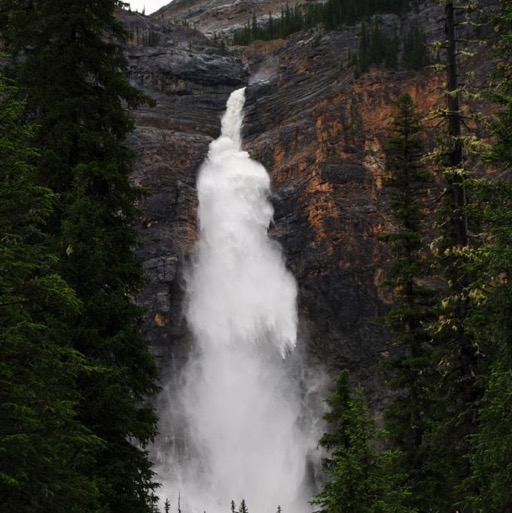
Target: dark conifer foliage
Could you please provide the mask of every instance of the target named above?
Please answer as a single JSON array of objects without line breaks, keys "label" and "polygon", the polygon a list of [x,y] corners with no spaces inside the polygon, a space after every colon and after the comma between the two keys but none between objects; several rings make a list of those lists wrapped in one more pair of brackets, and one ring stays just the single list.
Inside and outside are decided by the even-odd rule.
[{"label": "dark conifer foliage", "polygon": [[431,64],[431,60],[429,54],[426,37],[424,30],[416,24],[407,32],[403,46],[403,52],[401,62],[401,67],[405,69],[419,70]]},{"label": "dark conifer foliage", "polygon": [[512,187],[509,180],[500,180],[496,182],[484,178],[471,183],[469,190],[474,194],[475,208],[479,210],[484,227],[481,236],[485,244],[478,252],[475,261],[480,279],[471,285],[476,304],[472,317],[472,328],[475,340],[488,363],[487,372],[480,377],[480,384],[484,389],[483,397],[478,404],[478,428],[471,438],[475,450],[471,452],[472,476],[470,480],[472,492],[466,502],[477,513],[499,513],[509,510],[512,505],[510,463],[512,443],[512,417],[510,405],[510,396],[512,388],[512,354],[511,350],[512,330],[512,286],[509,279],[512,262]]},{"label": "dark conifer foliage", "polygon": [[80,394],[76,387],[77,376],[89,371],[84,356],[68,345],[66,324],[77,320],[81,304],[75,293],[58,273],[58,261],[44,232],[45,224],[51,214],[56,198],[52,191],[35,183],[35,168],[29,163],[39,157],[33,146],[34,127],[22,125],[23,104],[13,98],[15,90],[1,82],[0,87],[0,492],[2,513],[17,513],[51,511],[57,513],[92,511],[97,507],[98,494],[94,481],[80,470],[92,460],[101,442],[77,417]]},{"label": "dark conifer foliage", "polygon": [[256,40],[269,40],[286,37],[296,32],[313,28],[321,24],[326,30],[335,30],[346,24],[361,22],[361,29],[358,52],[352,58],[356,77],[365,72],[372,66],[383,66],[389,69],[420,69],[431,64],[424,31],[417,26],[413,26],[403,39],[399,37],[398,28],[383,27],[379,13],[399,13],[410,7],[408,2],[389,4],[385,2],[370,3],[356,2],[350,10],[347,6],[350,2],[329,1],[325,4],[317,3],[308,5],[306,9],[298,4],[291,8],[287,5],[281,12],[281,16],[276,19],[269,13],[266,23],[258,24],[255,14],[245,27],[235,32],[232,44],[247,45]]},{"label": "dark conifer foliage", "polygon": [[405,11],[409,6],[409,0],[367,0],[363,1],[355,0],[327,0],[323,13],[322,20],[328,30],[336,28],[343,24],[351,24],[365,18],[375,14],[388,13],[400,13]]},{"label": "dark conifer foliage", "polygon": [[428,472],[424,464],[426,460],[422,443],[430,422],[430,405],[429,386],[435,375],[433,364],[430,325],[435,319],[435,307],[437,293],[431,283],[431,256],[428,248],[433,226],[424,220],[429,220],[429,194],[434,182],[424,164],[425,152],[424,147],[425,135],[420,116],[409,94],[403,94],[396,103],[396,111],[390,136],[386,145],[386,169],[389,174],[383,183],[391,198],[391,210],[396,229],[381,238],[387,242],[392,255],[392,263],[387,270],[385,283],[395,291],[394,305],[385,316],[385,323],[391,333],[393,342],[399,349],[401,356],[386,361],[386,367],[389,371],[388,386],[401,393],[386,412],[386,424],[391,444],[401,451],[401,465],[408,474],[412,491],[411,503],[420,509],[425,491],[423,483]]},{"label": "dark conifer foliage", "polygon": [[[509,427],[509,417],[491,414],[496,423],[490,428],[490,411],[499,412],[504,395],[496,402],[498,381],[488,377],[488,368],[501,368],[502,356],[495,353],[496,333],[504,326],[498,319],[509,319],[509,309],[503,295],[505,283],[495,257],[504,255],[502,243],[507,239],[505,226],[509,223],[510,184],[497,185],[487,179],[475,180],[469,163],[470,143],[474,144],[463,113],[463,88],[459,82],[460,31],[469,6],[446,1],[445,6],[445,59],[444,63],[447,76],[444,144],[439,148],[442,196],[439,205],[443,205],[432,219],[437,221],[437,238],[433,244],[424,244],[423,252],[432,247],[434,257],[429,274],[442,280],[436,307],[430,309],[431,317],[419,318],[421,330],[416,335],[414,343],[423,341],[425,350],[420,355],[422,364],[409,375],[409,393],[395,403],[388,413],[388,420],[405,419],[411,407],[423,422],[411,424],[410,434],[417,433],[417,449],[403,451],[410,456],[404,461],[409,469],[412,462],[416,469],[410,472],[414,501],[419,511],[442,513],[449,511],[479,512],[488,511],[497,491],[492,485],[504,483],[502,473],[494,479],[488,463],[494,459],[494,472],[504,464],[504,453],[498,456],[498,444],[489,442]],[[405,315],[390,318],[397,321],[393,331],[404,329],[400,339],[406,337],[410,329],[410,318]],[[389,424],[392,436],[400,432],[400,423]],[[487,383],[493,392],[482,397],[483,383]],[[478,404],[487,404],[490,409],[482,408],[478,416]],[[420,196],[415,198],[416,209],[422,204]],[[395,440],[403,444],[408,437]],[[485,445],[488,441],[490,451],[486,453]],[[421,281],[428,284],[428,274]],[[484,500],[482,493],[487,488]]]},{"label": "dark conifer foliage", "polygon": [[378,17],[376,17],[368,23],[364,21],[361,25],[361,33],[358,53],[354,56],[353,63],[355,67],[354,72],[356,77],[369,70],[371,66],[377,66],[382,65],[389,69],[395,69],[398,67],[400,46],[397,30],[389,31],[384,30]]},{"label": "dark conifer foliage", "polygon": [[327,2],[310,4],[305,8],[297,4],[293,8],[287,4],[285,9],[282,9],[280,18],[275,21],[269,13],[268,22],[259,27],[254,16],[244,29],[236,31],[233,40],[233,44],[246,45],[257,39],[267,40],[284,37],[301,30],[310,29],[321,24],[328,30],[335,30],[343,25],[355,23],[377,14],[386,13],[393,13],[400,14],[410,7],[410,0],[368,0],[364,1],[350,0],[328,0]]},{"label": "dark conifer foliage", "polygon": [[275,18],[269,13],[267,22],[261,26],[258,25],[255,15],[248,21],[246,26],[242,29],[235,31],[233,38],[233,44],[240,45],[247,45],[256,40],[270,40],[285,37],[293,33],[315,26],[318,22],[316,15],[312,14],[321,8],[315,5],[304,15],[302,9],[296,4],[292,9],[287,3],[286,7],[281,9],[280,17]]},{"label": "dark conifer foliage", "polygon": [[[512,453],[512,417],[510,403],[512,387],[512,284],[510,278],[512,270],[512,188],[510,180],[506,178],[495,181],[484,178],[472,182],[470,190],[475,198],[475,207],[483,222],[482,238],[483,243],[478,254],[479,280],[474,283],[473,292],[478,308],[472,317],[476,341],[489,362],[489,370],[481,380],[485,393],[479,404],[479,421],[478,430],[472,438],[475,450],[472,455],[473,473],[472,479],[473,493],[466,503],[477,513],[499,513],[510,510],[512,506],[512,475],[510,471],[510,457]],[[501,10],[494,20],[494,32],[497,36],[496,47],[498,62],[495,79],[497,83],[491,93],[501,109],[493,125],[495,140],[487,159],[502,170],[510,170],[512,163],[512,114],[511,45],[512,23],[512,1],[505,0],[500,3]]]},{"label": "dark conifer foliage", "polygon": [[432,380],[429,392],[432,409],[430,430],[423,443],[428,459],[427,466],[431,473],[428,499],[432,511],[442,512],[460,502],[472,491],[467,488],[468,479],[471,473],[470,462],[471,447],[469,440],[477,428],[476,402],[482,397],[478,378],[482,372],[482,355],[475,340],[471,324],[476,313],[471,290],[478,278],[474,271],[473,255],[477,247],[478,237],[471,237],[470,233],[479,233],[479,221],[469,216],[471,204],[466,188],[467,182],[473,173],[468,164],[468,135],[463,110],[463,97],[459,70],[461,53],[464,44],[461,37],[462,23],[468,12],[465,5],[447,1],[445,5],[444,27],[445,35],[443,60],[446,76],[446,107],[444,111],[445,135],[440,149],[441,185],[443,191],[438,212],[438,222],[439,236],[434,246],[437,259],[437,272],[443,277],[445,285],[437,310],[437,319],[433,327],[433,342],[435,349],[435,360],[438,379]]},{"label": "dark conifer foliage", "polygon": [[342,370],[335,381],[335,388],[331,396],[327,401],[330,411],[325,414],[324,418],[330,425],[330,431],[321,438],[320,445],[330,452],[323,465],[328,478],[322,490],[313,499],[312,504],[321,508],[317,511],[324,513],[415,513],[415,510],[404,505],[410,493],[402,483],[405,476],[397,464],[398,451],[380,451],[376,450],[376,444],[383,439],[384,433],[376,427],[375,419],[371,418],[365,403],[363,388],[351,389],[348,371]]},{"label": "dark conifer foliage", "polygon": [[79,401],[76,419],[102,443],[93,458],[83,462],[80,471],[96,486],[105,511],[124,513],[149,511],[151,504],[152,474],[144,446],[154,436],[156,420],[152,410],[141,405],[143,398],[155,392],[156,367],[140,334],[142,312],[132,301],[143,282],[142,268],[133,251],[138,241],[134,224],[137,217],[136,201],[141,197],[141,191],[131,184],[128,177],[132,156],[123,142],[133,126],[126,110],[141,104],[146,98],[129,84],[125,76],[126,64],[120,43],[125,35],[113,12],[122,2],[107,0],[85,2],[81,0],[25,2],[2,0],[0,27],[7,47],[15,58],[13,72],[26,104],[25,117],[38,122],[34,143],[40,155],[35,159],[37,182],[59,195],[45,228],[58,258],[57,271],[74,292],[80,305],[80,314],[63,326],[61,336],[65,337],[69,348],[81,354],[87,371],[76,375]]}]

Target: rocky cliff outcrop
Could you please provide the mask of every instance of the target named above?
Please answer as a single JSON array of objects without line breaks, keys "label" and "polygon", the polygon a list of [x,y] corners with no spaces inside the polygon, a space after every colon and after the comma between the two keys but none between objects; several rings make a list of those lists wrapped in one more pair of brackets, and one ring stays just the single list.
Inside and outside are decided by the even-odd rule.
[{"label": "rocky cliff outcrop", "polygon": [[385,311],[390,300],[381,286],[387,259],[386,248],[379,240],[380,233],[391,229],[387,194],[382,188],[384,157],[382,147],[392,118],[393,104],[402,92],[409,92],[424,113],[440,100],[436,88],[440,77],[427,73],[372,71],[355,81],[351,68],[338,49],[350,47],[356,37],[355,28],[343,32],[333,32],[316,41],[310,36],[298,35],[279,43],[255,44],[247,50],[246,57],[254,67],[253,72],[256,77],[272,67],[274,71],[248,88],[245,139],[248,151],[270,171],[275,193],[275,219],[274,236],[282,243],[290,266],[299,283],[300,293],[300,317],[310,356],[332,370],[342,367],[349,367],[356,378],[371,390],[375,401],[382,400],[375,364],[390,353],[389,341],[379,318]]},{"label": "rocky cliff outcrop", "polygon": [[183,27],[169,25],[138,14],[122,13],[121,18],[131,35],[126,51],[131,82],[143,90],[156,101],[156,106],[142,108],[135,113],[136,130],[129,143],[138,154],[133,179],[148,191],[148,196],[141,205],[142,213],[141,225],[142,243],[140,250],[148,280],[148,285],[139,299],[148,312],[145,334],[164,371],[171,363],[185,357],[188,348],[186,327],[183,320],[183,293],[181,267],[193,250],[196,237],[196,205],[195,180],[199,166],[206,156],[209,143],[220,134],[220,119],[231,91],[246,84],[246,74],[242,62],[196,31]]},{"label": "rocky cliff outcrop", "polygon": [[156,12],[153,16],[159,20],[177,23],[183,23],[200,31],[211,38],[218,36],[229,36],[234,30],[242,28],[252,21],[254,15],[259,22],[268,19],[270,12],[274,17],[280,14],[282,9],[289,3],[285,0],[234,0],[230,1],[222,0],[174,0]]},{"label": "rocky cliff outcrop", "polygon": [[[382,189],[383,165],[383,144],[392,119],[393,103],[403,91],[410,93],[422,113],[444,103],[439,87],[444,75],[431,72],[393,72],[375,69],[355,80],[348,56],[357,49],[360,30],[357,25],[326,34],[300,33],[283,40],[253,43],[238,59],[194,30],[138,15],[122,15],[133,37],[127,49],[131,80],[157,100],[156,108],[143,108],[135,114],[137,129],[131,142],[139,153],[134,178],[151,193],[142,206],[143,256],[150,283],[140,299],[149,311],[146,334],[164,368],[187,355],[188,333],[182,316],[183,294],[180,270],[193,250],[196,234],[196,210],[195,179],[199,166],[207,154],[208,143],[220,133],[220,118],[230,92],[248,82],[243,144],[252,157],[263,163],[271,175],[274,193],[275,221],[271,233],[283,245],[288,265],[299,282],[301,340],[310,361],[334,370],[342,366],[350,368],[356,380],[369,387],[374,404],[383,400],[383,393],[373,366],[392,351],[379,317],[389,305],[390,295],[381,286],[387,262],[386,250],[378,235],[391,229],[387,192]],[[402,20],[394,19],[389,23],[438,23],[441,13],[432,5]],[[477,54],[473,60],[483,78],[488,71],[489,60]],[[180,1],[185,6],[195,6],[198,0]]]}]

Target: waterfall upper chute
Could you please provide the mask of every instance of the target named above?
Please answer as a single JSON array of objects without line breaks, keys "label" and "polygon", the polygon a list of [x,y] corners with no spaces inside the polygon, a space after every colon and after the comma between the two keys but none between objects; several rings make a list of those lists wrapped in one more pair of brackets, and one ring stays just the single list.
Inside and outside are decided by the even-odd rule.
[{"label": "waterfall upper chute", "polygon": [[200,170],[198,185],[200,236],[197,261],[188,284],[189,299],[188,318],[199,343],[204,350],[223,344],[250,344],[264,341],[273,343],[282,355],[295,346],[297,327],[296,296],[296,282],[286,268],[280,247],[268,237],[267,231],[273,215],[273,209],[269,201],[270,180],[265,168],[240,149],[240,135],[243,116],[244,88],[231,94],[222,123],[222,135],[211,144],[208,157]]},{"label": "waterfall upper chute", "polygon": [[274,513],[280,504],[285,513],[303,513],[307,511],[306,463],[307,455],[315,444],[303,418],[303,405],[297,380],[293,378],[286,355],[295,348],[297,328],[296,282],[286,267],[280,246],[268,236],[268,228],[273,216],[273,209],[270,203],[270,180],[265,168],[241,149],[241,129],[243,118],[244,88],[231,94],[222,123],[222,134],[210,147],[208,156],[200,170],[197,184],[199,204],[198,212],[200,231],[197,253],[187,278],[187,318],[195,340],[196,350],[185,372],[185,384],[180,391],[180,410],[187,435],[188,455],[183,458],[174,478],[158,475],[164,484],[162,496],[180,491],[182,510],[186,513],[227,513],[231,500],[238,502],[244,498],[253,513]]}]

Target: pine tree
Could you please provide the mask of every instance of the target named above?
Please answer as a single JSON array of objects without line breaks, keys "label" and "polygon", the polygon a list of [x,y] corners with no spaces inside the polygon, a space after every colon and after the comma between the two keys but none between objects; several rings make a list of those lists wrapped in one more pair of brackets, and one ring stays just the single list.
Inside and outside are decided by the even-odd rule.
[{"label": "pine tree", "polygon": [[[472,282],[470,292],[473,303],[469,326],[473,337],[485,363],[479,374],[479,385],[483,390],[483,396],[477,403],[477,420],[475,433],[471,433],[472,450],[467,454],[471,464],[472,476],[466,480],[466,487],[470,492],[464,503],[469,511],[496,513],[508,510],[512,503],[508,490],[512,482],[508,468],[512,444],[510,433],[512,422],[509,405],[512,380],[512,353],[509,346],[512,336],[511,314],[512,310],[512,287],[508,277],[512,270],[512,186],[508,180],[484,177],[470,181],[468,185],[473,197],[473,209],[478,211],[482,226],[479,236],[482,245],[473,251],[473,271],[477,278]],[[499,145],[495,145],[492,152],[494,157],[499,156]],[[505,166],[509,167],[509,163],[502,161]]]},{"label": "pine tree", "polygon": [[358,56],[355,62],[356,66],[355,72],[356,78],[360,73],[368,71],[371,66],[379,66],[384,65],[389,68],[393,69],[398,66],[398,57],[399,47],[398,38],[395,29],[391,35],[382,28],[381,19],[376,16],[370,23],[362,22],[361,27],[361,34],[359,43]]},{"label": "pine tree", "polygon": [[[266,39],[272,39],[276,37],[285,37],[300,30],[309,29],[321,25],[327,30],[335,30],[345,24],[351,24],[365,19],[375,14],[392,12],[400,13],[410,6],[408,0],[391,0],[387,3],[380,0],[368,0],[364,2],[356,0],[328,0],[324,3],[308,3],[304,5],[296,4],[293,9],[288,6],[281,10],[281,15],[278,21],[274,21],[270,15],[266,25],[257,28],[254,22],[249,21],[245,27],[234,32],[233,39],[233,44],[248,45],[257,38]],[[393,68],[397,65],[398,46],[394,38],[389,38],[392,47],[382,46],[380,50],[387,53],[386,60],[389,66]]]},{"label": "pine tree", "polygon": [[368,410],[364,403],[364,392],[361,387],[351,392],[348,371],[344,370],[337,377],[333,394],[326,402],[331,409],[324,417],[327,422],[333,426],[333,432],[324,434],[319,444],[331,454],[324,461],[323,467],[329,479],[313,500],[312,505],[319,506],[322,513],[413,513],[414,510],[405,506],[409,493],[401,483],[404,477],[397,467],[397,452],[388,450],[378,453],[375,444],[383,439],[383,432],[376,428],[374,419],[370,418]]},{"label": "pine tree", "polygon": [[123,3],[112,0],[100,0],[93,5],[79,0],[60,1],[44,0],[36,2],[3,0],[0,28],[6,46],[16,57],[14,70],[17,82],[27,104],[27,115],[36,120],[39,126],[36,136],[38,182],[58,194],[58,201],[46,227],[59,258],[59,273],[73,290],[81,304],[80,316],[62,327],[71,348],[80,352],[89,370],[77,376],[80,398],[77,419],[103,443],[93,459],[82,463],[81,472],[98,487],[102,504],[110,513],[151,512],[153,483],[151,467],[144,447],[155,433],[156,420],[152,410],[144,405],[144,399],[155,391],[156,367],[140,334],[142,313],[132,300],[143,283],[142,266],[133,251],[137,243],[135,224],[138,213],[135,204],[142,194],[129,180],[132,155],[125,145],[126,136],[134,127],[126,109],[137,107],[146,98],[128,83],[125,75],[126,63],[120,42],[125,34],[113,11]]},{"label": "pine tree", "polygon": [[405,37],[402,61],[402,67],[408,69],[419,70],[429,65],[430,61],[425,33],[423,29],[417,25],[413,25]]},{"label": "pine tree", "polygon": [[242,500],[239,507],[238,512],[239,513],[248,513],[248,510],[245,499],[242,499]]}]

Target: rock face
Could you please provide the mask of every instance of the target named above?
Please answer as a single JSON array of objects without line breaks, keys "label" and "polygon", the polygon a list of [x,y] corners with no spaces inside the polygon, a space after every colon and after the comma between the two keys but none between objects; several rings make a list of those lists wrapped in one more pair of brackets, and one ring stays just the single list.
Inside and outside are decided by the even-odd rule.
[{"label": "rock face", "polygon": [[[379,408],[386,396],[373,365],[393,352],[379,318],[391,301],[390,293],[381,287],[387,263],[386,249],[378,235],[392,229],[387,193],[382,187],[384,154],[382,148],[393,115],[393,104],[404,91],[410,93],[422,113],[444,104],[439,87],[445,76],[431,72],[389,72],[375,69],[355,80],[348,56],[358,48],[359,28],[355,26],[322,35],[305,33],[293,35],[285,41],[255,42],[238,59],[194,30],[138,15],[121,15],[133,38],[127,48],[131,81],[156,99],[157,107],[140,109],[135,115],[137,129],[130,143],[139,153],[134,178],[151,193],[142,206],[142,254],[150,283],[140,299],[149,312],[145,333],[165,370],[186,356],[189,342],[183,315],[182,267],[192,252],[196,236],[196,208],[195,179],[198,168],[206,155],[209,142],[219,134],[221,115],[230,92],[248,82],[244,131],[245,149],[268,169],[273,183],[275,218],[272,234],[283,246],[289,267],[298,280],[301,339],[311,364],[320,364],[332,372],[341,367],[349,367],[355,379],[367,387],[374,407]],[[433,4],[403,20],[390,18],[389,22],[406,27],[408,23],[435,24],[443,15]],[[211,1],[176,0],[172,6],[206,11]],[[490,62],[477,54],[474,59],[483,77]]]},{"label": "rock face", "polygon": [[383,401],[382,390],[374,365],[391,351],[386,333],[378,318],[385,312],[389,299],[381,287],[387,258],[385,246],[379,241],[379,234],[392,229],[389,213],[387,193],[382,189],[383,157],[382,145],[392,117],[393,103],[402,92],[409,92],[424,112],[440,100],[435,90],[437,77],[409,72],[391,73],[375,70],[356,80],[339,49],[350,47],[356,36],[355,28],[346,31],[327,34],[320,41],[298,35],[280,43],[252,44],[245,56],[252,65],[253,76],[264,78],[248,87],[245,139],[248,151],[270,171],[275,193],[275,220],[274,235],[284,247],[288,263],[299,283],[302,334],[307,343],[310,356],[331,370],[347,366],[355,378],[369,389],[374,403]]},{"label": "rock face", "polygon": [[194,30],[160,23],[143,15],[123,13],[120,17],[132,36],[126,50],[130,66],[130,81],[156,100],[156,106],[143,108],[135,113],[136,130],[129,143],[138,154],[133,177],[136,182],[145,187],[149,194],[141,206],[143,213],[141,221],[142,245],[140,252],[148,278],[148,285],[139,299],[148,312],[145,334],[164,371],[174,362],[185,356],[188,348],[186,327],[183,320],[183,293],[181,267],[193,250],[196,237],[196,200],[195,183],[197,170],[207,153],[209,143],[220,134],[220,119],[231,91],[246,84],[246,74],[242,62]]},{"label": "rock face", "polygon": [[156,12],[153,16],[157,19],[171,21],[177,23],[184,23],[200,31],[210,37],[227,35],[231,34],[233,30],[243,28],[251,20],[253,15],[258,19],[262,20],[267,19],[270,12],[274,16],[280,14],[282,9],[290,2],[284,0],[181,0],[174,0]]}]

